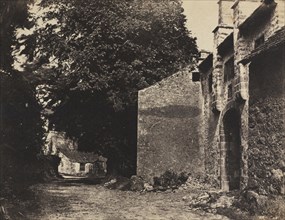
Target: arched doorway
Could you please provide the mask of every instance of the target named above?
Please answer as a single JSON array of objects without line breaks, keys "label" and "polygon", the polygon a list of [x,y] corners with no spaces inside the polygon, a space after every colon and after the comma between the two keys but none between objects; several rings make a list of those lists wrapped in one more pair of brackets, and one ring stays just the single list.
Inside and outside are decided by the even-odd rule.
[{"label": "arched doorway", "polygon": [[228,184],[229,190],[233,190],[238,189],[240,188],[241,166],[241,149],[240,126],[240,116],[236,110],[232,109],[231,108],[225,115],[223,119],[225,139],[225,152],[226,150],[225,159],[225,166],[226,176]]}]

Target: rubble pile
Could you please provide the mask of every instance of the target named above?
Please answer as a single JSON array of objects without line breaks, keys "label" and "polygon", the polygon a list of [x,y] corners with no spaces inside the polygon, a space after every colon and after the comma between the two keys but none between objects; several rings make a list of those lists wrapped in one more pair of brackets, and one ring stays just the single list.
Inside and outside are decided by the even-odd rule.
[{"label": "rubble pile", "polygon": [[209,177],[201,176],[189,176],[186,182],[180,186],[184,189],[212,189],[216,188],[216,184],[214,180],[210,179]]},{"label": "rubble pile", "polygon": [[120,176],[116,176],[118,177],[111,177],[109,181],[104,183],[104,187],[108,188],[109,189],[127,190],[129,190],[131,186],[131,182],[129,178],[124,177]]},{"label": "rubble pile", "polygon": [[210,213],[223,215],[228,217],[231,219],[251,219],[249,215],[244,211],[243,211],[237,207],[236,206],[237,193],[227,193],[219,191],[212,191],[202,192],[202,189],[201,192],[193,195],[193,194],[189,196],[184,196],[183,199],[188,205],[189,203],[190,208],[195,211],[203,211],[207,213]]},{"label": "rubble pile", "polygon": [[273,217],[277,217],[280,219],[285,219],[285,198],[284,196],[280,196],[272,195],[271,196],[261,195],[254,191],[250,190],[244,190],[244,191],[240,193],[238,198],[237,199],[236,206],[243,210],[247,211],[253,215],[265,215]]},{"label": "rubble pile", "polygon": [[198,210],[202,210],[213,213],[216,213],[218,208],[230,208],[232,207],[235,200],[235,197],[232,195],[228,195],[224,193],[220,192],[203,192],[201,193],[183,197],[183,200],[187,202],[192,208]]},{"label": "rubble pile", "polygon": [[252,219],[254,216],[260,218],[270,217],[280,219],[285,219],[285,200],[283,196],[277,197],[269,197],[264,195],[260,195],[254,191],[249,190],[229,192],[213,191],[202,192],[202,189],[201,192],[196,194],[192,194],[188,196],[184,196],[182,199],[194,210],[201,210],[206,212],[224,215],[233,219]]}]

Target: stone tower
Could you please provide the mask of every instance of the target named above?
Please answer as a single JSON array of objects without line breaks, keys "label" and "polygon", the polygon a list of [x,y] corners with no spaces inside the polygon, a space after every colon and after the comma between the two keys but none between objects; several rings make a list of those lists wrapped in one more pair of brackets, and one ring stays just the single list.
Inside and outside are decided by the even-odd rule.
[{"label": "stone tower", "polygon": [[219,0],[218,2],[219,6],[218,23],[217,27],[213,30],[214,35],[214,39],[213,62],[213,68],[214,66],[213,75],[213,89],[214,87],[213,94],[214,98],[213,96],[214,103],[213,108],[217,111],[221,111],[222,109],[222,100],[223,96],[222,91],[222,76],[223,78],[222,64],[217,48],[233,30],[233,13],[231,7],[234,3],[234,0]]}]

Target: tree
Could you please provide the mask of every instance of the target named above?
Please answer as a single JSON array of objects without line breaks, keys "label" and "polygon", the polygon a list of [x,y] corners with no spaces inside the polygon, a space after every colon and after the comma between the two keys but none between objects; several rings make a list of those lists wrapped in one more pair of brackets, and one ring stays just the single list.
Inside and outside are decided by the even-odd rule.
[{"label": "tree", "polygon": [[6,1],[0,0],[0,39],[1,43],[0,64],[0,181],[0,188],[3,189],[2,184],[6,181],[18,179],[23,180],[23,176],[30,177],[25,172],[24,166],[33,163],[37,160],[37,155],[40,151],[42,144],[43,133],[42,122],[40,115],[41,108],[36,99],[34,87],[24,78],[22,74],[13,69],[12,45],[15,40],[14,32],[17,27],[27,26],[29,22],[27,19],[28,14],[27,9],[27,4],[30,0],[24,1],[20,0],[10,1]]},{"label": "tree", "polygon": [[130,169],[129,173],[133,173],[135,168],[136,148],[136,119],[137,91],[151,85],[172,74],[186,65],[194,64],[197,56],[196,39],[192,37],[185,27],[185,18],[180,0],[87,0],[83,1],[75,0],[46,0],[42,2],[43,11],[41,16],[33,16],[35,24],[40,20],[46,21],[37,27],[32,35],[22,36],[19,40],[26,46],[23,51],[29,58],[24,67],[32,73],[31,80],[36,78],[35,83],[48,85],[49,91],[46,101],[47,105],[53,112],[49,117],[51,123],[56,125],[57,129],[66,131],[70,135],[78,138],[81,149],[101,152],[109,158],[109,165],[126,170],[126,166]]},{"label": "tree", "polygon": [[[25,135],[29,132],[33,133],[37,126],[31,127],[27,130],[28,124],[27,120],[31,122],[36,118],[35,116],[39,114],[39,110],[34,110],[39,107],[35,99],[33,89],[20,73],[13,69],[12,44],[15,39],[14,32],[16,27],[22,27],[28,24],[27,15],[28,17],[27,6],[29,0],[23,1],[19,0],[11,1],[6,1],[0,0],[0,14],[1,26],[0,30],[1,44],[0,64],[1,94],[1,145],[4,144],[17,148],[28,149],[32,151],[26,144],[31,145],[24,142],[15,144],[21,140],[31,139],[31,135]],[[34,136],[32,139],[37,142],[39,140]],[[27,116],[33,116],[32,118],[27,118]],[[19,135],[22,137],[17,137]],[[21,145],[23,146],[16,146]]]},{"label": "tree", "polygon": [[1,45],[0,43],[1,48],[0,59],[0,69],[11,70],[12,66],[11,65],[13,62],[12,54],[12,50],[11,46],[13,42],[13,33],[15,29],[15,27],[21,27],[25,25],[27,25],[27,3],[31,1],[29,0],[16,0],[10,1],[4,0],[0,0],[0,33]]}]

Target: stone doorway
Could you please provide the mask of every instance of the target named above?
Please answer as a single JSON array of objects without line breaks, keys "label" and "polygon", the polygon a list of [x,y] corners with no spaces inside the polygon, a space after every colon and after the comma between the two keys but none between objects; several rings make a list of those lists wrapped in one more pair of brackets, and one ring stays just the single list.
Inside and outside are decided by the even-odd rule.
[{"label": "stone doorway", "polygon": [[224,126],[225,148],[225,167],[226,181],[228,185],[228,190],[233,190],[240,189],[241,171],[241,148],[240,125],[240,116],[237,111],[232,109],[227,112],[224,117],[223,122]]}]

